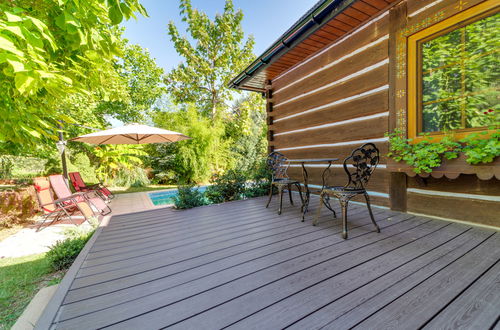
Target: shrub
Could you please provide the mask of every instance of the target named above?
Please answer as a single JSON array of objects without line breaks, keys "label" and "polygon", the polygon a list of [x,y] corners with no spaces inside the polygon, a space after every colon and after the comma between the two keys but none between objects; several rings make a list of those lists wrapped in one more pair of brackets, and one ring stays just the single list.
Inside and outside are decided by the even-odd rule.
[{"label": "shrub", "polygon": [[10,179],[12,176],[12,172],[14,165],[14,164],[10,158],[6,156],[0,156],[0,179]]},{"label": "shrub", "polygon": [[221,203],[223,202],[241,199],[244,197],[245,188],[246,184],[246,178],[243,174],[239,173],[234,170],[230,170],[222,175],[214,176],[211,181],[212,185],[208,187],[206,191],[206,195],[209,200],[214,203]]},{"label": "shrub", "polygon": [[83,180],[87,183],[97,183],[98,181],[96,174],[96,167],[92,166],[89,158],[86,154],[82,153],[78,153],[70,156],[70,162],[68,162],[68,166],[69,172],[79,172],[81,175]]},{"label": "shrub", "polygon": [[192,185],[186,186],[180,186],[178,189],[178,194],[174,198],[174,203],[176,208],[181,209],[186,209],[204,205],[207,205],[208,203],[203,193],[199,191],[199,188]]},{"label": "shrub", "polygon": [[8,228],[16,224],[19,224],[27,222],[35,215],[38,209],[35,199],[34,192],[30,186],[29,188],[25,188],[16,190],[0,191],[0,227],[4,227]]},{"label": "shrub", "polygon": [[60,270],[69,268],[78,255],[84,247],[95,231],[93,231],[73,237],[70,237],[64,240],[58,241],[53,245],[47,253],[46,256],[53,270],[57,271]]}]

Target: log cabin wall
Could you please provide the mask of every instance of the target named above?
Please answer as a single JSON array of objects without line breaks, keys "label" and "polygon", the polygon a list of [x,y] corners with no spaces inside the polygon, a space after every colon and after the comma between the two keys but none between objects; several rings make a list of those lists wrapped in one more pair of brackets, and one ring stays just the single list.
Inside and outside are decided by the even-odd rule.
[{"label": "log cabin wall", "polygon": [[[387,139],[383,136],[386,132],[395,128],[406,130],[407,79],[406,74],[406,37],[436,23],[482,2],[478,0],[459,1],[453,0],[403,0],[348,35],[330,45],[267,83],[269,138],[269,149],[279,151],[292,159],[336,157],[343,159],[356,147],[366,142],[374,142],[383,154],[387,152]],[[396,210],[413,212],[461,220],[500,227],[500,185],[498,179],[480,180],[474,175],[463,174],[454,179],[410,177],[403,173],[390,170],[390,161],[383,157],[367,188],[374,204],[391,207]],[[310,182],[317,186],[321,185],[322,165],[308,167]],[[344,184],[346,177],[339,160],[334,169],[333,184]],[[301,169],[295,165],[288,170],[291,177],[301,179]]]},{"label": "log cabin wall", "polygon": [[[498,162],[493,164],[496,169],[489,175],[482,175],[483,181],[473,174],[458,174],[458,170],[451,173],[434,173],[426,178],[418,176],[407,176],[403,173],[392,173],[392,178],[399,177],[393,183],[391,191],[404,196],[407,211],[483,224],[500,228],[500,181],[492,173],[498,173]],[[407,67],[406,38],[410,35],[486,1],[480,0],[469,0],[465,1],[449,0],[407,0],[400,3],[390,13],[390,85],[389,94],[390,128],[398,128],[405,132],[408,126],[407,117]],[[398,180],[406,182],[406,191],[402,191],[404,185],[397,186]],[[388,168],[392,171],[393,165],[390,160]],[[391,201],[395,203],[396,199],[391,196]]]},{"label": "log cabin wall", "polygon": [[[368,141],[374,142],[384,155],[387,151],[387,143],[384,135],[388,130],[388,118],[389,60],[388,56],[389,26],[389,16],[387,12],[380,15],[352,33],[338,41],[271,81],[268,102],[269,117],[270,148],[281,152],[292,159],[336,157],[342,159],[348,156],[353,149]],[[384,156],[367,186],[374,204],[389,206],[389,174],[386,169],[386,160]],[[310,182],[319,187],[322,183],[321,175],[324,165],[308,166]],[[343,185],[347,178],[340,161],[334,165],[332,183]],[[289,169],[289,175],[294,178],[301,179],[301,168],[296,166]]]}]

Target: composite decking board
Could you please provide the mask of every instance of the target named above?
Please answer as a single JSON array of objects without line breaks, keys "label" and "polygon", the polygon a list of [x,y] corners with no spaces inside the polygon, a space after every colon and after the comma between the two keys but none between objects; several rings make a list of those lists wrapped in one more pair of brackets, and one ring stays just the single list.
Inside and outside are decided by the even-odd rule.
[{"label": "composite decking board", "polygon": [[[245,232],[241,231],[237,231],[202,240],[194,240],[194,242],[181,244],[174,242],[172,247],[167,241],[163,244],[152,248],[144,254],[130,255],[117,256],[120,260],[105,262],[100,259],[86,261],[77,276],[81,277],[117,269],[124,267],[128,267],[129,260],[145,257],[138,263],[144,263],[146,259],[148,260],[152,259],[156,260],[165,258],[173,254],[177,257],[182,252],[187,250],[190,254],[194,250],[206,247],[214,248],[217,244],[223,244],[226,242],[232,242],[233,244],[240,244],[246,242],[245,239],[251,238],[252,234],[258,234],[269,235],[269,233],[277,233],[302,227],[306,224],[288,220],[282,222],[266,222],[260,226],[248,229]],[[97,262],[97,264],[92,265],[93,262]],[[382,211],[375,211],[377,214]],[[137,253],[142,253],[142,250]]]},{"label": "composite decking board", "polygon": [[[194,257],[166,265],[162,264],[154,268],[141,273],[127,274],[103,274],[111,276],[104,277],[102,274],[99,279],[93,278],[85,278],[74,284],[81,287],[68,292],[68,302],[101,295],[154,280],[192,270],[201,271],[203,266],[212,267],[218,264],[211,264],[217,262],[221,263],[233,259],[238,262],[238,258],[243,257],[260,252],[262,254],[274,252],[280,249],[288,246],[290,240],[294,240],[297,245],[307,238],[318,239],[334,235],[338,232],[335,231],[321,232],[322,228],[312,227],[303,227],[304,233],[296,233],[291,231],[274,236],[272,241],[267,238],[259,239],[244,245],[237,246],[233,248],[221,250],[206,254],[197,255]],[[91,284],[82,287],[82,280],[86,280]],[[326,225],[324,229],[328,229],[333,226]],[[396,217],[393,222],[401,220]]]},{"label": "composite decking board", "polygon": [[350,328],[364,318],[393,300],[413,286],[425,279],[432,274],[442,269],[474,248],[492,234],[483,230],[471,229],[452,240],[422,256],[405,264],[401,267],[368,283],[337,299],[331,301],[312,313],[307,315],[290,326],[291,329],[318,329],[324,327],[333,328]]},{"label": "composite decking board", "polygon": [[[226,214],[233,214],[239,212],[252,212],[261,209],[265,202],[263,199],[259,205],[255,205],[250,208],[246,208],[240,210],[236,207],[229,209],[223,214],[220,212],[213,212],[210,208],[206,208],[204,212],[200,213],[192,214],[188,211],[165,211],[166,214],[159,214],[154,218],[150,219],[147,223],[135,221],[126,227],[121,227],[111,232],[108,230],[103,232],[103,237],[113,237],[126,234],[124,233],[132,233],[144,231],[148,231],[157,226],[165,226],[173,229],[180,227],[192,226],[198,222],[200,217],[203,217],[206,223],[211,223],[218,220],[219,217]],[[285,205],[285,210],[289,209],[288,205]],[[177,214],[186,212],[188,214]]]},{"label": "composite decking board", "polygon": [[[497,306],[495,287],[500,247],[500,240],[491,241],[494,232],[373,207],[377,221],[383,230],[380,234],[374,232],[365,205],[350,206],[350,239],[345,241],[339,236],[341,219],[332,220],[332,213],[324,211],[319,226],[311,227],[311,221],[316,214],[314,209],[307,215],[305,223],[301,223],[299,208],[286,205],[283,215],[277,216],[276,198],[268,210],[264,208],[266,197],[218,205],[208,212],[209,206],[185,211],[157,210],[113,217],[108,227],[110,236],[98,236],[97,243],[110,237],[130,239],[130,248],[113,241],[114,251],[89,254],[85,258],[104,261],[124,255],[135,248],[145,255],[123,260],[121,268],[81,277],[85,267],[74,277],[55,319],[54,329],[89,329],[101,327],[120,328],[155,328],[172,325],[182,328],[201,325],[205,329],[231,325],[236,328],[275,328],[289,325],[293,328],[348,328],[383,313],[393,312],[388,306],[397,302],[398,309],[415,290],[430,291],[439,299],[431,313],[427,313],[420,325],[430,320],[429,327],[435,322],[444,328],[453,315],[461,315],[464,308],[472,324],[493,328]],[[164,234],[164,246],[182,243],[174,233],[203,237],[218,231],[223,233],[197,245],[177,247],[158,255],[148,256],[148,244],[139,238],[160,229]],[[241,224],[241,229],[259,217],[268,221],[259,228],[276,228],[254,234],[251,229],[239,231],[223,231],[235,224]],[[468,274],[452,274],[452,293],[443,300],[442,283],[448,283],[450,272],[464,272]],[[430,297],[411,305],[411,310],[426,310]],[[474,273],[469,269],[477,264],[483,265]],[[476,260],[489,254],[489,262]],[[456,276],[465,278],[465,284],[457,282]],[[413,327],[412,315],[405,315]],[[477,313],[476,306],[485,306]],[[310,205],[316,206],[317,198]],[[392,313],[392,319],[400,316]]]},{"label": "composite decking board", "polygon": [[332,301],[348,294],[352,291],[369,283],[395,270],[413,260],[423,256],[463,234],[469,229],[465,225],[457,225],[448,226],[445,230],[436,232],[431,235],[415,241],[402,247],[380,256],[321,282],[316,283],[301,291],[296,292],[272,305],[266,306],[255,313],[233,323],[234,328],[253,329],[280,329],[290,325]]},{"label": "composite decking board", "polygon": [[155,247],[151,247],[149,251],[134,251],[125,253],[111,258],[97,259],[86,261],[82,266],[80,276],[91,274],[111,269],[115,269],[123,267],[128,267],[131,260],[146,257],[165,257],[170,254],[177,254],[182,251],[188,250],[199,249],[218,243],[240,239],[244,239],[252,234],[264,233],[266,234],[272,231],[278,231],[304,227],[303,223],[294,222],[287,219],[271,222],[265,221],[257,224],[246,226],[222,233],[216,232],[199,236],[191,237],[182,241],[166,242]]},{"label": "composite decking board", "polygon": [[[196,283],[192,282],[188,285],[177,287],[156,296],[151,296],[143,301],[139,300],[129,304],[122,305],[118,308],[107,310],[99,317],[70,320],[61,324],[68,326],[85,322],[84,326],[92,327],[111,324],[111,320],[126,320],[113,325],[117,328],[135,328],[143,324],[149,324],[153,327],[167,326],[218,306],[238,297],[280,281],[290,276],[301,273],[309,281],[317,280],[317,269],[341,267],[351,268],[348,265],[363,257],[357,250],[364,249],[366,259],[370,255],[383,253],[384,248],[389,249],[389,245],[405,244],[399,236],[404,230],[414,229],[416,235],[422,231],[428,233],[445,225],[418,219],[414,219],[387,227],[380,234],[372,232],[345,241],[339,236],[333,237],[329,245],[319,250],[313,250],[308,253],[249,274],[241,271],[237,268],[233,268],[217,276],[212,276]],[[373,245],[380,241],[384,241],[380,249],[373,249]],[[104,322],[95,325],[95,321]]]},{"label": "composite decking board", "polygon": [[422,283],[415,287],[374,314],[355,327],[358,328],[376,328],[382,326],[403,329],[415,329],[422,325],[434,315],[442,306],[446,306],[457,295],[472,282],[486,271],[500,259],[500,235],[496,234],[491,236],[485,241],[477,247],[441,271],[429,277]]},{"label": "composite decking board", "polygon": [[[117,308],[110,309],[100,312],[94,314],[92,319],[98,319],[109,324],[109,320],[113,318],[115,314],[118,319],[124,319],[133,314],[138,314],[140,310],[148,311],[153,304],[160,307],[167,302],[173,303],[204,291],[207,291],[214,286],[219,286],[229,281],[234,283],[234,279],[239,277],[238,283],[247,281],[241,278],[247,276],[249,272],[255,274],[259,266],[263,267],[267,277],[286,276],[288,268],[293,267],[297,269],[307,268],[309,264],[314,264],[316,258],[323,260],[330,258],[332,256],[327,252],[340,251],[335,247],[343,241],[338,234],[329,239],[319,243],[311,242],[308,247],[308,250],[297,248],[295,253],[296,257],[287,253],[278,254],[272,258],[263,259],[258,262],[254,262],[249,265],[244,266],[248,268],[236,267],[232,268],[220,274],[206,277],[201,280],[194,281],[157,294],[122,305]],[[372,241],[378,238],[383,238],[361,229],[352,229],[352,236],[358,236],[358,234],[360,238],[358,245],[363,244],[363,237],[371,236]],[[397,226],[397,223],[391,226],[391,222],[387,221],[384,231],[390,232],[393,231],[398,232],[402,229],[391,230],[390,228]],[[264,285],[268,282],[264,279],[259,279],[251,285]],[[280,272],[273,275],[273,271],[277,266],[282,268]],[[90,317],[83,320],[76,319],[72,320],[75,323],[87,321]],[[314,253],[315,248],[317,249],[322,248],[323,253]],[[262,271],[252,277],[259,277]],[[299,260],[304,260],[307,262],[303,263]],[[352,242],[357,239],[353,237]],[[88,325],[92,327],[96,325]]]},{"label": "composite decking board", "polygon": [[[248,222],[243,219],[231,219],[227,222],[218,223],[213,226],[197,228],[193,228],[190,230],[180,230],[178,235],[174,232],[167,229],[163,230],[159,229],[151,233],[139,234],[137,238],[128,238],[113,241],[109,241],[106,245],[102,245],[96,250],[92,252],[88,259],[89,260],[99,259],[106,256],[107,252],[111,252],[116,255],[115,251],[125,252],[127,247],[133,246],[139,250],[145,242],[147,246],[154,241],[168,242],[170,244],[181,242],[188,244],[190,239],[196,239],[200,240],[206,237],[217,237],[229,233],[235,233],[256,227],[270,225],[281,225],[286,226],[292,224],[292,217],[280,216],[277,215],[273,218],[269,219],[265,217],[266,213],[260,214],[254,214],[248,217]],[[298,213],[293,218],[297,219]],[[275,219],[277,221],[268,221]],[[267,217],[271,217],[268,213]]]},{"label": "composite decking board", "polygon": [[286,245],[282,244],[277,246],[268,246],[260,249],[256,249],[215,262],[170,276],[166,276],[147,283],[128,288],[119,292],[103,296],[70,306],[64,306],[65,310],[65,314],[81,314],[81,310],[97,310],[106,308],[108,306],[116,305],[121,302],[134,299],[132,297],[140,297],[166,290],[175,286],[188,283],[235,267],[246,268],[248,273],[270,266],[298,255],[303,254],[311,250],[311,245],[314,245],[317,249],[320,244],[327,245],[332,238],[332,234],[338,234],[341,230],[325,232],[324,229],[322,237],[318,235],[303,235],[313,237],[303,237],[302,242],[298,239],[289,239]]},{"label": "composite decking board", "polygon": [[[357,258],[353,260],[352,251],[340,257],[313,266],[300,272],[291,274],[241,295],[236,296],[217,306],[200,313],[178,323],[174,321],[174,328],[181,329],[203,327],[212,329],[217,328],[227,327],[244,318],[288,297],[341,274],[359,265],[412,243],[415,239],[400,237],[389,237],[378,244],[376,252],[371,246],[366,246],[355,252]],[[425,224],[415,229],[416,239],[431,236],[424,240],[428,245],[431,241],[432,234],[441,227],[430,222],[429,226]],[[397,232],[396,236],[401,235]]]},{"label": "composite decking board", "polygon": [[[132,250],[142,249],[143,246],[155,246],[155,241],[161,241],[164,245],[166,241],[170,244],[177,242],[184,242],[189,238],[197,237],[213,233],[236,232],[245,226],[249,227],[253,225],[264,225],[269,224],[272,220],[276,219],[275,223],[281,223],[285,225],[295,224],[299,214],[285,216],[265,214],[250,215],[247,219],[252,220],[247,222],[244,220],[231,221],[222,227],[220,223],[215,226],[194,228],[187,232],[181,230],[178,232],[167,231],[167,232],[160,231],[160,237],[153,236],[143,237],[140,236],[136,239],[130,239],[124,242],[117,243],[109,247],[91,251],[87,259],[89,261]],[[357,208],[353,208],[352,214],[363,212],[363,209]],[[244,225],[240,222],[243,221]],[[151,253],[153,250],[149,250]]]},{"label": "composite decking board", "polygon": [[[296,245],[299,242],[298,237],[311,234],[312,233],[319,232],[322,228],[307,226],[300,229],[302,233],[297,230],[291,230],[274,235],[268,235],[242,245],[234,246],[211,252],[203,251],[200,253],[196,251],[187,251],[187,254],[176,254],[170,258],[162,258],[161,263],[154,263],[151,265],[142,265],[140,274],[128,268],[123,269],[126,273],[113,272],[105,274],[100,274],[96,276],[76,279],[73,288],[80,288],[76,296],[89,296],[93,290],[88,285],[97,286],[104,281],[104,287],[97,287],[98,292],[110,290],[117,290],[116,286],[123,287],[128,281],[135,280],[137,283],[149,281],[159,277],[183,271],[216,261],[244,253],[250,253],[256,249],[262,249],[276,244],[289,239],[295,239]],[[339,226],[338,222],[329,221],[325,225],[325,229]],[[322,234],[322,237],[327,237],[337,233],[337,231],[330,231]],[[367,226],[369,221],[365,221],[361,226]],[[398,221],[396,216],[392,222]],[[148,266],[153,266],[149,271]],[[321,236],[313,236],[319,239]]]},{"label": "composite decking board", "polygon": [[494,267],[487,271],[484,275],[479,278],[462,294],[426,325],[423,329],[489,329],[493,327],[497,319],[500,315],[500,263],[498,260]]},{"label": "composite decking board", "polygon": [[[151,258],[138,264],[139,263],[134,264],[133,267],[125,267],[112,271],[108,270],[108,271],[75,279],[74,287],[84,286],[97,281],[112,278],[119,278],[137,273],[160,268],[167,265],[178,263],[187,259],[192,259],[197,257],[211,255],[212,253],[229,250],[233,251],[236,249],[245,249],[248,243],[257,243],[262,244],[261,242],[266,239],[270,241],[281,237],[277,235],[288,235],[287,231],[283,232],[264,232],[249,236],[245,241],[237,240],[233,242],[223,242],[220,244],[215,244],[208,249],[205,249],[201,255],[197,252],[198,250],[187,249],[186,253],[190,253],[188,256],[178,254],[162,256],[162,255]],[[294,229],[289,230],[293,231]]]}]

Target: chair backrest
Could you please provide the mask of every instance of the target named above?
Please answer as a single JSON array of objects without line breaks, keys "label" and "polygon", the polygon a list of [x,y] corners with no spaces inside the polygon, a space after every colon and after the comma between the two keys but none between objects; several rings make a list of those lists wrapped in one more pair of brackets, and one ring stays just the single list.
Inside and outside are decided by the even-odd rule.
[{"label": "chair backrest", "polygon": [[48,179],[44,177],[38,177],[33,179],[35,189],[40,208],[47,214],[53,212],[56,208],[50,187],[50,183]]},{"label": "chair backrest", "polygon": [[70,173],[69,174],[70,180],[75,190],[75,191],[81,191],[83,187],[84,189],[86,186],[86,185],[83,181],[79,172],[72,172]]},{"label": "chair backrest", "polygon": [[272,178],[273,180],[278,179],[283,179],[288,178],[287,171],[289,164],[286,157],[282,154],[279,152],[273,152],[268,155],[267,162],[268,167],[272,172]]},{"label": "chair backrest", "polygon": [[348,176],[348,183],[344,186],[359,189],[364,189],[372,174],[379,162],[379,149],[372,143],[367,143],[353,150],[350,156],[344,160],[343,166]]},{"label": "chair backrest", "polygon": [[72,195],[71,191],[67,185],[63,175],[57,174],[59,175],[53,175],[49,176],[49,178],[50,184],[55,193],[58,199],[59,198],[63,198],[68,197]]}]

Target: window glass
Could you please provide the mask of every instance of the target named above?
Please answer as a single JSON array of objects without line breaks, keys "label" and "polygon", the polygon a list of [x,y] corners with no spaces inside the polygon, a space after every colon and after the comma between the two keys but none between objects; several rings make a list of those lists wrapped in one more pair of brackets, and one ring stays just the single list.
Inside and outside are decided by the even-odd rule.
[{"label": "window glass", "polygon": [[421,103],[421,132],[435,132],[493,126],[500,125],[500,12],[449,32],[421,44],[422,65],[421,72],[422,94]]}]

